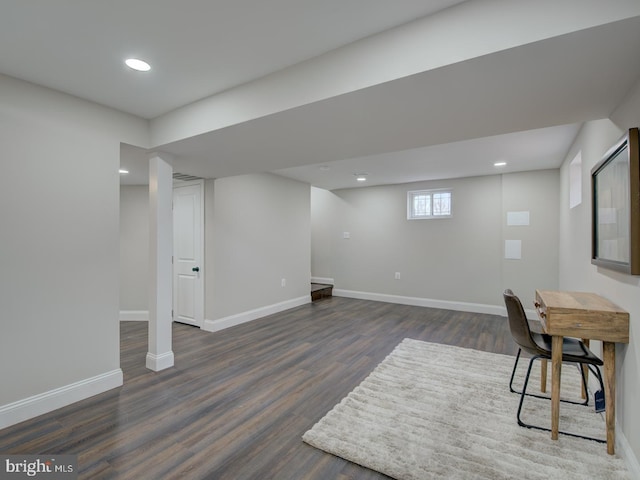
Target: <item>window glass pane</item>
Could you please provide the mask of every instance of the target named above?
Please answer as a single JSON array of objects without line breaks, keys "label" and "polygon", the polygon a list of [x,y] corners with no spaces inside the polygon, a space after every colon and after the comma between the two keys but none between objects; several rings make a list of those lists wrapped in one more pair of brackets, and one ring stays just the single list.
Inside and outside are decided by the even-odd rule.
[{"label": "window glass pane", "polygon": [[451,217],[452,213],[452,191],[443,189],[431,190],[407,191],[407,219],[426,219]]},{"label": "window glass pane", "polygon": [[440,193],[433,193],[433,216],[451,215],[451,196],[450,192],[444,192]]},{"label": "window glass pane", "polygon": [[431,215],[431,196],[423,194],[417,194],[413,196],[413,216],[427,216]]}]

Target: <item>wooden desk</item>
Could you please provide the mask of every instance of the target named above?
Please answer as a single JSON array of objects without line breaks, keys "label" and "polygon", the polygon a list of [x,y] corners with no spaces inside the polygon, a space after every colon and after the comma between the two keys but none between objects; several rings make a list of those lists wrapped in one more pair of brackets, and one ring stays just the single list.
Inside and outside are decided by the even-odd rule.
[{"label": "wooden desk", "polygon": [[602,340],[603,344],[604,376],[606,413],[607,452],[613,455],[615,443],[615,343],[629,343],[629,314],[609,301],[593,293],[536,290],[536,300],[535,305],[545,333],[552,336],[552,388],[551,393],[552,413],[551,418],[552,428],[551,439],[558,439],[560,398],[560,384],[563,337],[567,336],[588,339]]}]

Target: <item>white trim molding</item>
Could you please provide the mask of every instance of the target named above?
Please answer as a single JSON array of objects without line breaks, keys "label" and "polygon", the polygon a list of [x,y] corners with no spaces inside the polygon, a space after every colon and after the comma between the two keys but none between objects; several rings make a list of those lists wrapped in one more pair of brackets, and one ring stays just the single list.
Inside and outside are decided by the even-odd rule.
[{"label": "white trim molding", "polygon": [[119,368],[114,370],[36,395],[5,405],[0,407],[0,429],[7,427],[93,396],[123,385],[123,371]]},{"label": "white trim molding", "polygon": [[[524,308],[527,319],[532,320],[540,320],[536,310],[532,309],[528,309]],[[504,316],[507,316],[506,308],[504,308]]]},{"label": "white trim molding", "polygon": [[616,452],[624,461],[630,473],[630,478],[640,479],[640,463],[622,430],[622,429],[616,418],[615,434]]},{"label": "white trim molding", "polygon": [[[449,310],[470,312],[506,316],[506,308],[502,306],[462,302],[403,296],[338,289],[333,289],[333,295],[335,296],[400,304],[406,305],[445,309]],[[538,319],[535,310],[526,310],[527,317],[530,319]]]},{"label": "white trim molding", "polygon": [[311,283],[325,284],[328,285],[335,285],[334,279],[333,278],[317,277],[311,277]]},{"label": "white trim molding", "polygon": [[148,352],[146,356],[146,368],[147,368],[153,371],[160,371],[174,366],[174,355],[172,351],[170,351],[158,355]]},{"label": "white trim molding", "polygon": [[149,312],[146,310],[142,311],[120,311],[119,316],[120,321],[149,321]]},{"label": "white trim molding", "polygon": [[213,332],[218,331],[280,312],[306,304],[311,302],[310,294],[305,296],[296,298],[233,315],[214,320],[205,319],[202,329],[209,332]]}]

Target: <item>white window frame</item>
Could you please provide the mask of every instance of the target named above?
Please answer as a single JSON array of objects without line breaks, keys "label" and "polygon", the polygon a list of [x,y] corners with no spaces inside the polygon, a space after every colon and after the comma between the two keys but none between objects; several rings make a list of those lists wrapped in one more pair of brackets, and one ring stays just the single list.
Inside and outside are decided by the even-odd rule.
[{"label": "white window frame", "polygon": [[[407,219],[410,220],[435,219],[451,218],[453,211],[453,193],[451,188],[442,188],[440,189],[416,190],[407,192]],[[444,193],[449,193],[449,210],[448,214],[433,214],[433,196],[436,194],[441,194]],[[414,198],[420,195],[428,196],[430,200],[430,204],[429,213],[424,215],[417,215],[414,209]]]}]

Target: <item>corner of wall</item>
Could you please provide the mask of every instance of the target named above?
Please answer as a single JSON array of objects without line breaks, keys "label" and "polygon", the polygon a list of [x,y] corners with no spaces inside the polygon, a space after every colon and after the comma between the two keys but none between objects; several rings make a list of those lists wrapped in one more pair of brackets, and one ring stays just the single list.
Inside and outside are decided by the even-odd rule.
[{"label": "corner of wall", "polygon": [[640,79],[630,90],[620,104],[616,108],[611,115],[610,118],[620,129],[625,130],[629,128],[640,126]]}]

